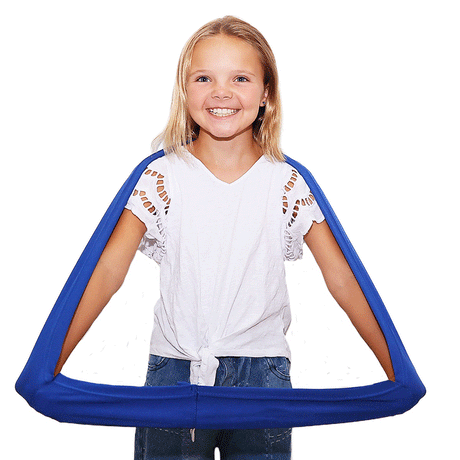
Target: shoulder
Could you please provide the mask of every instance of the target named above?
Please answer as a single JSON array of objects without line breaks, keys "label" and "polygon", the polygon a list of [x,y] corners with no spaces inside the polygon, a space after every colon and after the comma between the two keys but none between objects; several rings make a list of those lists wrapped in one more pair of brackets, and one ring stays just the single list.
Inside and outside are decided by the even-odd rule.
[{"label": "shoulder", "polygon": [[172,181],[175,176],[179,175],[184,162],[181,158],[176,155],[171,153],[163,156],[152,161],[146,166],[139,179],[138,185],[142,184],[145,187],[151,187],[164,186]]},{"label": "shoulder", "polygon": [[283,194],[290,192],[295,189],[297,191],[302,191],[303,194],[309,188],[303,177],[295,167],[291,165],[284,161],[276,161],[274,162],[267,159],[266,162],[267,167],[271,169],[273,173],[274,180],[276,180],[281,188],[282,188]]},{"label": "shoulder", "polygon": [[153,171],[157,171],[157,174],[160,170],[163,173],[167,173],[170,167],[171,161],[171,157],[170,159],[171,154],[167,155],[165,155],[150,162],[146,167],[143,173],[143,174],[147,176],[150,175]]},{"label": "shoulder", "polygon": [[142,210],[145,208],[151,215],[155,215],[159,212],[167,213],[171,200],[169,191],[170,189],[169,184],[171,177],[172,170],[169,155],[165,155],[150,162],[141,174],[137,183],[128,202],[127,207],[132,210],[138,208]]}]

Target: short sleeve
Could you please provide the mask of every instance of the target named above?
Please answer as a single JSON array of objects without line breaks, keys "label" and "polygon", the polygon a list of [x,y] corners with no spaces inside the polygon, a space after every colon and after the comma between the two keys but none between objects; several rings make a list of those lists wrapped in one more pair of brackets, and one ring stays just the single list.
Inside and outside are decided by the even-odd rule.
[{"label": "short sleeve", "polygon": [[153,164],[150,164],[142,174],[131,195],[125,207],[129,210],[145,224],[147,230],[143,237],[139,246],[140,251],[160,264],[160,262],[165,252],[165,230],[166,220],[171,200],[167,191],[166,179],[164,174],[155,169]]},{"label": "short sleeve", "polygon": [[323,214],[310,189],[305,181],[298,171],[292,168],[283,186],[282,195],[282,206],[284,218],[283,226],[284,230],[284,256],[285,260],[296,260],[302,258],[303,254],[303,238],[308,232],[314,222],[321,223],[324,219]]}]

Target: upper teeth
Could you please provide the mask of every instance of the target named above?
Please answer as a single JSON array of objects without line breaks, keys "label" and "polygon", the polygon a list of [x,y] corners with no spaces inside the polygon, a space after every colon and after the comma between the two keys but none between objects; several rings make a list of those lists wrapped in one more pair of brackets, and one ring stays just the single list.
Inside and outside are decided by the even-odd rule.
[{"label": "upper teeth", "polygon": [[209,109],[209,112],[217,116],[226,116],[231,115],[237,113],[238,110],[234,109],[222,108],[213,108]]}]

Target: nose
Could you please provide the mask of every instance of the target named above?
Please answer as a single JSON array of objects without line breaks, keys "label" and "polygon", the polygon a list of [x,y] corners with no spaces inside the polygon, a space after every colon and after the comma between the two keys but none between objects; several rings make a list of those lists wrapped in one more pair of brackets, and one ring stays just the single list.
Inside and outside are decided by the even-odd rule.
[{"label": "nose", "polygon": [[231,99],[232,97],[232,93],[228,86],[223,84],[219,84],[214,87],[210,96],[214,99],[218,100],[222,100]]}]

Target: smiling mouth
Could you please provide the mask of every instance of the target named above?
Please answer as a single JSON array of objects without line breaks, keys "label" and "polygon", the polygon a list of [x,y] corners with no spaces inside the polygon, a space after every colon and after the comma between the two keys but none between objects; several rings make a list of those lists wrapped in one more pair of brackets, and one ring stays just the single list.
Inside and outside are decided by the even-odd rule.
[{"label": "smiling mouth", "polygon": [[220,108],[211,108],[207,111],[213,115],[220,117],[224,117],[229,116],[235,114],[239,111],[238,109]]}]

